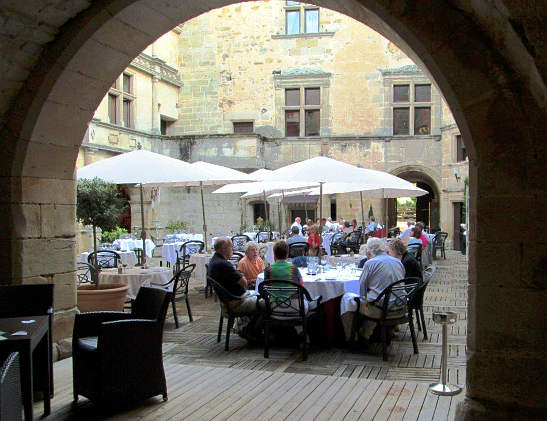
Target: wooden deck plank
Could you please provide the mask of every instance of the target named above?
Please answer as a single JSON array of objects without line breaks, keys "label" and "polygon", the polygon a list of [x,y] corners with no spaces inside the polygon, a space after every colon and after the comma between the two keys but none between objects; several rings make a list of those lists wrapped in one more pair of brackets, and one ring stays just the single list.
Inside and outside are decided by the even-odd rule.
[{"label": "wooden deck plank", "polygon": [[390,415],[390,421],[402,421],[405,414],[409,406],[411,400],[414,394],[417,385],[416,383],[406,382],[401,392],[397,401],[394,406],[392,411]]},{"label": "wooden deck plank", "polygon": [[376,414],[386,398],[394,383],[390,381],[380,382],[380,386],[358,419],[361,420],[372,420]]}]

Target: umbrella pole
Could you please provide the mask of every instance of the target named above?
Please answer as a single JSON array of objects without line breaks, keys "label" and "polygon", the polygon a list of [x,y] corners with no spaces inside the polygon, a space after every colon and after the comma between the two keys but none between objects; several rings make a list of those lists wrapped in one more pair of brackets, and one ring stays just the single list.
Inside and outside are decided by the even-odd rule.
[{"label": "umbrella pole", "polygon": [[145,221],[144,212],[144,198],[143,200],[144,192],[143,185],[141,182],[140,187],[140,197],[141,217],[142,229],[141,233],[142,243],[142,263],[143,267],[146,261],[146,247],[145,249],[146,241]]},{"label": "umbrella pole", "polygon": [[323,182],[319,182],[320,186],[319,205],[319,214],[320,218],[319,225],[319,234],[322,234],[322,211],[322,196],[323,186]]},{"label": "umbrella pole", "polygon": [[360,191],[360,201],[361,205],[362,227],[365,227],[365,218],[364,213],[363,196],[362,191]]},{"label": "umbrella pole", "polygon": [[280,235],[283,234],[283,224],[285,220],[284,203],[285,198],[284,194],[284,190],[281,191],[282,193],[281,209],[282,219],[280,225]]},{"label": "umbrella pole", "polygon": [[207,234],[207,229],[205,213],[204,200],[203,186],[203,182],[201,180],[200,183],[200,188],[201,198],[202,210],[203,224],[204,238],[204,242],[206,246],[206,250],[208,249],[209,241],[208,243]]},{"label": "umbrella pole", "polygon": [[304,205],[305,215],[306,223],[307,225],[308,216],[306,203],[304,200]]},{"label": "umbrella pole", "polygon": [[263,199],[265,210],[265,225],[268,222],[269,218],[268,210],[267,205],[266,193],[264,189],[263,194]]},{"label": "umbrella pole", "polygon": [[385,201],[385,221],[386,233],[386,237],[387,239],[388,227],[388,200],[390,200],[386,198]]}]

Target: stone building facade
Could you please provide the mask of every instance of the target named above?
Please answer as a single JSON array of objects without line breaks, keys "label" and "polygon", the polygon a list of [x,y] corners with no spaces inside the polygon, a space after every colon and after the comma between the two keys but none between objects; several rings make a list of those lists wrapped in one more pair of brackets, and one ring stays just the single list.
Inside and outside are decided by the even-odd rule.
[{"label": "stone building facade", "polygon": [[[133,149],[139,142],[147,149],[192,162],[201,160],[249,172],[258,168],[272,169],[323,154],[362,167],[390,172],[416,183],[431,193],[419,201],[417,218],[448,232],[451,241],[462,217],[467,160],[457,160],[457,142],[462,142],[450,111],[432,80],[392,43],[370,28],[340,13],[296,2],[271,1],[236,4],[208,12],[178,26],[151,45],[133,61],[102,101],[87,131],[77,164],[84,165],[122,151]],[[149,199],[145,210],[147,227],[160,236],[162,228],[170,221],[185,220],[192,231],[199,232],[202,226],[198,188],[161,188],[160,206],[152,208]],[[262,199],[241,201],[238,194],[220,195],[206,194],[209,232],[234,232],[254,224],[256,217],[263,214]],[[362,220],[359,193],[324,197],[323,215]],[[317,204],[294,200],[287,204],[271,201],[269,219],[277,226],[282,215],[284,228],[295,215],[305,211],[318,215]],[[126,107],[124,84],[128,77],[132,80],[132,119],[128,125],[123,118],[112,123],[113,95]],[[367,199],[365,194],[364,209],[371,207],[382,222],[388,209],[389,227],[396,224],[394,200]],[[132,205],[131,220],[140,226],[140,207]],[[136,192],[129,191],[129,195],[137,201]],[[208,186],[207,194],[216,189]]]}]

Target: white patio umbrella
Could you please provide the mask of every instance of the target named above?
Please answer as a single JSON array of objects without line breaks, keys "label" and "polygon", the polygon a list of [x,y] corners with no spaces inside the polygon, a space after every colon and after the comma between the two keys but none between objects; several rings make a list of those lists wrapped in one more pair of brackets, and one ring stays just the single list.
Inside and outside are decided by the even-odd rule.
[{"label": "white patio umbrella", "polygon": [[210,172],[212,175],[210,179],[201,181],[199,183],[201,196],[203,223],[203,227],[205,244],[208,244],[207,237],[207,229],[205,211],[204,200],[203,185],[213,185],[230,183],[253,180],[248,174],[226,167],[201,161],[190,164],[192,167]]},{"label": "white patio umbrella", "polygon": [[[324,184],[329,183],[328,189],[330,194],[354,191],[377,191],[378,195],[390,197],[421,195],[428,192],[417,188],[407,181],[386,172],[361,168],[326,157],[320,156],[283,167],[263,176],[263,181],[279,181],[312,182],[319,183],[320,219],[322,219],[322,199]],[[365,213],[362,208],[362,216]]]},{"label": "white patio umbrella", "polygon": [[146,260],[146,250],[145,246],[146,234],[144,221],[143,186],[182,186],[201,181],[206,181],[216,176],[212,172],[203,168],[192,167],[189,163],[163,155],[140,149],[134,151],[121,154],[83,167],[77,171],[77,179],[92,179],[96,177],[108,182],[118,184],[133,184],[140,185],[140,199],[142,230],[141,236],[143,243],[143,264]]}]

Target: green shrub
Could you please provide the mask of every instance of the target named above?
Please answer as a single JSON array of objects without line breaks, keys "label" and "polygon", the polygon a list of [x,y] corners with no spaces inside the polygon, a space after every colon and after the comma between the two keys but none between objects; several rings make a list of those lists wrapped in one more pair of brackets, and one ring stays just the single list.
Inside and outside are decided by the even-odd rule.
[{"label": "green shrub", "polygon": [[111,243],[115,241],[117,239],[123,234],[127,234],[128,230],[127,229],[122,227],[117,226],[111,231],[103,231],[101,235],[101,242],[104,243]]},{"label": "green shrub", "polygon": [[173,232],[177,230],[186,230],[188,229],[188,225],[186,222],[182,221],[170,221],[164,228],[170,232]]}]

